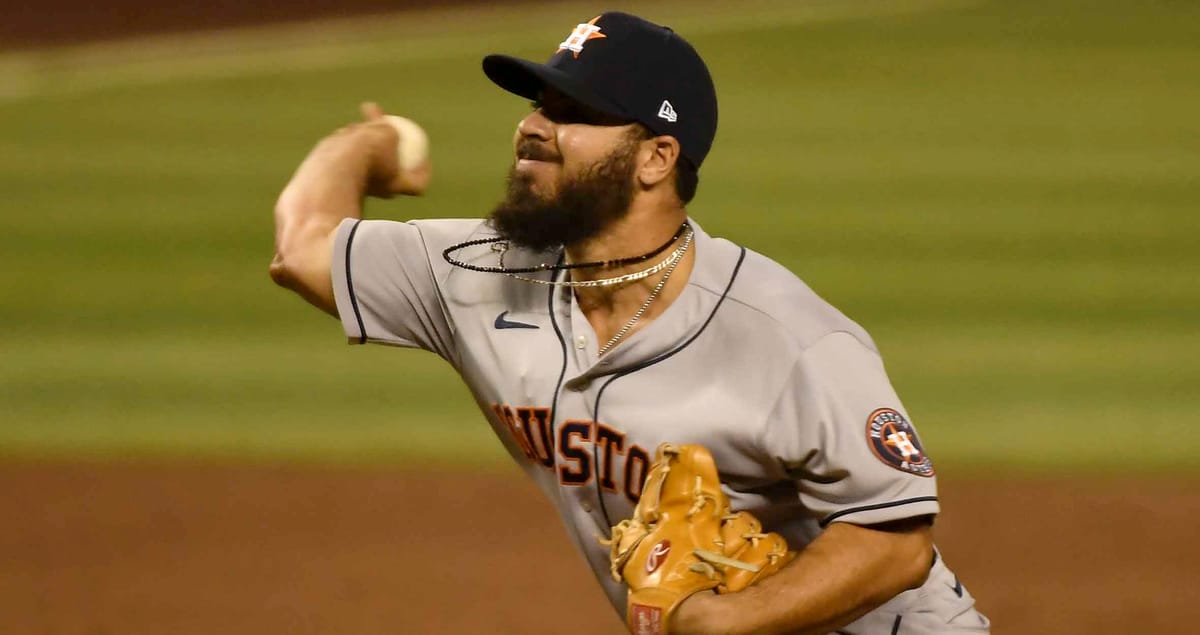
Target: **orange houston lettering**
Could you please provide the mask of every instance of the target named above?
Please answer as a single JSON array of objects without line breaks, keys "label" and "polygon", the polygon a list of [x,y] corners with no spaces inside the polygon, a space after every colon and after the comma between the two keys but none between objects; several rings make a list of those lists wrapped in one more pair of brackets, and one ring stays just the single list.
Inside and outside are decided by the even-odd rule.
[{"label": "orange houston lettering", "polygon": [[581,420],[565,420],[559,429],[558,442],[558,452],[563,460],[558,469],[559,480],[562,485],[579,486],[588,484],[592,477],[592,454],[579,444],[587,444],[593,439],[593,422]]},{"label": "orange houston lettering", "polygon": [[632,504],[636,505],[642,493],[642,487],[647,476],[650,460],[649,452],[637,445],[632,445],[628,450],[624,467],[624,490],[626,497]]},{"label": "orange houston lettering", "polygon": [[531,461],[536,461],[537,459],[532,447],[531,439],[521,430],[522,426],[521,422],[515,417],[513,411],[509,406],[502,404],[492,404],[492,409],[500,420],[508,429],[512,438],[520,448],[523,454]]},{"label": "orange houston lettering", "polygon": [[526,406],[513,407],[503,404],[492,404],[491,408],[528,460],[546,469],[555,471],[561,485],[575,487],[589,485],[594,477],[603,490],[612,493],[623,493],[631,503],[637,504],[650,465],[650,453],[639,445],[627,443],[626,433],[597,421],[578,419],[564,420],[555,431],[551,421],[550,408]]},{"label": "orange houston lettering", "polygon": [[601,452],[600,465],[600,484],[605,490],[616,493],[617,489],[614,479],[613,460],[614,454],[624,454],[624,434],[596,421],[595,425],[596,437],[595,443],[600,447]]},{"label": "orange houston lettering", "polygon": [[517,407],[517,417],[521,423],[535,459],[545,467],[552,468],[555,464],[553,435],[550,422],[550,409],[542,407]]}]

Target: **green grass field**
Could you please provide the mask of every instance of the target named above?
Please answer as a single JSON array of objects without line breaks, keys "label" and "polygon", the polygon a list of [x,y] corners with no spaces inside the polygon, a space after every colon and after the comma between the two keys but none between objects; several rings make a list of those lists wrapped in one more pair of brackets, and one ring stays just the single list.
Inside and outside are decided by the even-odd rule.
[{"label": "green grass field", "polygon": [[[1195,468],[1200,431],[1200,5],[1191,2],[901,1],[792,2],[749,0],[724,7],[719,3],[637,4],[637,12],[679,29],[706,56],[719,89],[722,123],[692,213],[707,229],[779,259],[873,333],[936,461],[980,468],[1147,470]],[[358,101],[371,98],[426,125],[434,144],[435,185],[425,199],[371,203],[370,215],[394,218],[483,215],[501,193],[512,127],[528,106],[491,85],[479,70],[479,58],[495,50],[544,59],[575,23],[596,13],[591,4],[419,14],[374,20],[0,55],[0,450],[9,455],[191,456],[350,461],[500,461],[501,451],[456,378],[431,354],[346,345],[338,325],[269,282],[273,199],[315,139],[356,116]]]}]

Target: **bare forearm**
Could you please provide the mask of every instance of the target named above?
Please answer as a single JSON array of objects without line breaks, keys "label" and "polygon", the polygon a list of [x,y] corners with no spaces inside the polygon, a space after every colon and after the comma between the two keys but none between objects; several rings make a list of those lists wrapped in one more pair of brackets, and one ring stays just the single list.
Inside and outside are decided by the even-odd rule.
[{"label": "bare forearm", "polygon": [[275,256],[271,266],[272,278],[278,283],[297,292],[311,303],[332,314],[336,314],[336,307],[332,301],[332,282],[328,274],[333,235],[338,224],[345,218],[360,218],[366,180],[366,159],[344,144],[330,147],[327,139],[310,154],[282,192],[275,207]]},{"label": "bare forearm", "polygon": [[386,153],[395,146],[394,139],[387,138],[391,131],[383,127],[363,125],[347,129],[322,140],[305,159],[281,194],[275,207],[275,255],[270,268],[272,278],[279,284],[295,291],[311,303],[336,316],[336,309],[329,270],[333,239],[337,227],[345,218],[361,218],[363,200],[367,194],[381,194],[380,173],[386,178],[394,173],[394,165],[388,165]]},{"label": "bare forearm", "polygon": [[335,137],[321,142],[302,163],[279,197],[275,210],[277,252],[284,252],[298,242],[299,234],[318,228],[334,228],[345,218],[360,218],[363,199],[366,193],[368,162],[367,156],[357,147]]},{"label": "bare forearm", "polygon": [[[823,635],[852,622],[904,590],[921,585],[928,571],[932,550],[929,526],[922,521],[913,521],[921,523],[902,527],[900,531],[884,531],[839,523],[832,524],[788,566],[775,575],[739,593],[709,597],[695,606],[696,611],[680,614],[679,633],[786,633],[798,635]],[[680,611],[689,608],[686,602]]]}]

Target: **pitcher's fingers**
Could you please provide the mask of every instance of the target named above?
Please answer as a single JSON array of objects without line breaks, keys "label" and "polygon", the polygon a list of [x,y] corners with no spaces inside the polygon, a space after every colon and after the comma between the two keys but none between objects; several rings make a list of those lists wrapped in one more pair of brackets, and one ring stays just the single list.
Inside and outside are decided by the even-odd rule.
[{"label": "pitcher's fingers", "polygon": [[432,176],[432,166],[430,160],[426,161],[414,168],[402,171],[394,180],[391,186],[393,191],[397,193],[416,196],[422,195],[430,184]]},{"label": "pitcher's fingers", "polygon": [[370,122],[382,120],[386,113],[378,103],[371,101],[367,102],[363,102],[360,106],[360,110],[363,116],[364,120]]}]

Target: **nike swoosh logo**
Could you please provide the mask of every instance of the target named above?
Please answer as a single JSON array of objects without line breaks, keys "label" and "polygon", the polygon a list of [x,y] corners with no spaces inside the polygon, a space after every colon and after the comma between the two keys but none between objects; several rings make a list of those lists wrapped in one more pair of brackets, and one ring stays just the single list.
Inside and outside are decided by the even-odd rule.
[{"label": "nike swoosh logo", "polygon": [[537,325],[507,320],[506,315],[510,312],[506,310],[497,316],[494,323],[494,327],[497,329],[539,329]]},{"label": "nike swoosh logo", "polygon": [[959,598],[963,597],[963,586],[956,576],[955,581],[955,586],[951,588]]}]

